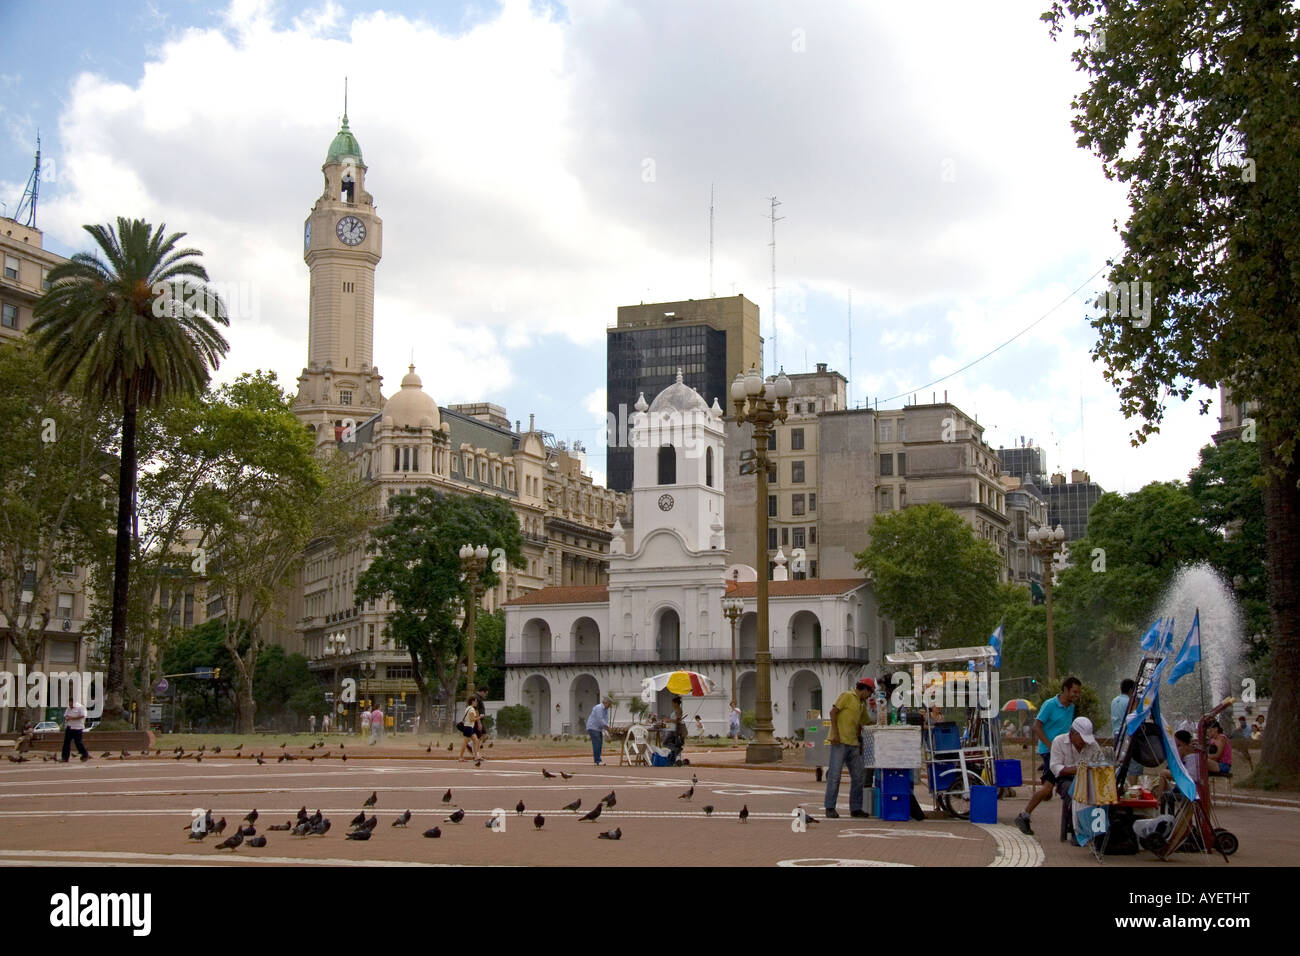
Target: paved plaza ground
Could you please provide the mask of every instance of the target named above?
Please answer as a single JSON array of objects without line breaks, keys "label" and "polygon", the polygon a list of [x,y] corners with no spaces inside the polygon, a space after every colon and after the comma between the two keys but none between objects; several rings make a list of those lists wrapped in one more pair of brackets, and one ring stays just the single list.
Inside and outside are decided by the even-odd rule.
[{"label": "paved plaza ground", "polygon": [[[88,763],[0,762],[0,861],[5,864],[298,865],[379,865],[720,866],[824,865],[1162,867],[1167,871],[1248,866],[1292,866],[1300,862],[1300,796],[1237,789],[1232,805],[1218,808],[1219,825],[1235,832],[1242,846],[1230,860],[1182,853],[1163,863],[1148,853],[1095,860],[1091,852],[1058,842],[1059,805],[1053,800],[1035,812],[1035,837],[1024,836],[1011,824],[1029,792],[999,803],[999,824],[976,825],[941,816],[905,824],[847,817],[848,777],[840,790],[840,820],[824,820],[797,834],[791,827],[793,809],[801,806],[821,818],[824,789],[794,749],[779,766],[746,767],[741,749],[687,749],[691,766],[671,769],[619,767],[617,749],[606,752],[609,764],[600,768],[574,747],[543,750],[535,745],[498,742],[481,766],[457,762],[444,737],[433,754],[424,752],[430,738],[391,740],[376,748],[347,737],[348,762],[339,759],[338,737],[330,745],[330,759],[291,743],[285,750],[303,755],[292,762],[278,762],[280,736],[248,739],[241,759],[224,753],[177,761],[167,755],[96,758]],[[192,808],[210,809],[233,827],[251,808],[259,811],[257,830],[268,837],[267,848],[217,851],[212,836],[200,843],[186,838]],[[297,838],[265,827],[292,819],[302,805],[331,817],[333,829],[324,837]],[[380,824],[369,842],[346,841],[347,824],[373,790]],[[592,823],[561,807],[580,797],[585,812],[613,789],[617,805]],[[506,810],[505,833],[485,828],[494,808]],[[408,808],[413,816],[405,830],[389,825]],[[467,812],[460,825],[444,821],[457,806]],[[597,839],[598,832],[621,828],[618,842]],[[422,838],[425,828],[441,826],[441,839]],[[547,820],[537,832],[531,819],[539,810]],[[541,768],[573,777],[544,779]],[[261,767],[248,754],[260,751],[267,755]],[[744,804],[751,811],[747,823],[736,816]],[[698,776],[692,799],[681,798]],[[528,810],[518,817],[514,808],[521,799]],[[928,794],[918,788],[917,797],[928,808]],[[450,787],[452,803],[441,802]]]}]

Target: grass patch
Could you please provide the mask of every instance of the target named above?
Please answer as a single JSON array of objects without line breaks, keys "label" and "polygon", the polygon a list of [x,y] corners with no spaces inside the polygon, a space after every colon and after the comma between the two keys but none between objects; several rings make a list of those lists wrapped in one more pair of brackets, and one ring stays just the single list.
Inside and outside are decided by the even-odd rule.
[{"label": "grass patch", "polygon": [[1267,791],[1276,790],[1300,791],[1300,775],[1288,775],[1280,774],[1270,768],[1261,766],[1248,776],[1240,781],[1238,785],[1243,787]]}]

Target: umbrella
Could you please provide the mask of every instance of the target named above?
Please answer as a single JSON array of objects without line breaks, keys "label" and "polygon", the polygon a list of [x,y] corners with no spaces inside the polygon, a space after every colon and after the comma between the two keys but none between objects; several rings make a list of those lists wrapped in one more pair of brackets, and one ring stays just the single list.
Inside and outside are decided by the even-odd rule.
[{"label": "umbrella", "polygon": [[1026,699],[1018,698],[1010,701],[1000,709],[1005,712],[1016,711],[1033,711],[1039,709]]},{"label": "umbrella", "polygon": [[648,703],[653,703],[655,692],[667,690],[674,694],[700,697],[707,696],[714,688],[714,681],[697,672],[681,670],[656,675],[642,680],[642,700]]}]

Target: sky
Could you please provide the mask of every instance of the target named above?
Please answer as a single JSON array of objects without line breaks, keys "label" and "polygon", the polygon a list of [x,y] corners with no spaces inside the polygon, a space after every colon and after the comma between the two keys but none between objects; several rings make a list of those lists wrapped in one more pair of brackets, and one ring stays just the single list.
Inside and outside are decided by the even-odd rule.
[{"label": "sky", "polygon": [[[1139,448],[1091,349],[1096,339],[1088,319],[1127,214],[1126,194],[1074,140],[1070,102],[1086,81],[1069,60],[1076,38],[1049,39],[1040,1],[902,3],[709,0],[434,3],[392,2],[78,2],[11,0],[0,7],[0,30],[10,39],[0,71],[0,200],[13,216],[42,137],[42,179],[37,218],[48,248],[65,255],[91,248],[81,225],[137,216],[187,234],[213,279],[239,289],[219,381],[262,367],[292,389],[306,362],[308,271],[302,257],[302,225],[321,190],[320,168],[343,111],[343,85],[385,236],[376,278],[375,359],[391,395],[411,361],[438,404],[490,400],[512,418],[586,445],[594,479],[604,481],[605,339],[619,305],[742,293],[760,306],[768,370],[810,371],[818,361],[851,376],[851,401],[888,407],[946,397],[977,418],[994,448],[1028,439],[1045,448],[1051,470],[1086,469],[1105,489],[1129,493],[1154,480],[1184,479],[1217,426],[1218,394],[1207,389],[1169,407],[1159,433]],[[769,197],[776,197],[775,310]]]}]

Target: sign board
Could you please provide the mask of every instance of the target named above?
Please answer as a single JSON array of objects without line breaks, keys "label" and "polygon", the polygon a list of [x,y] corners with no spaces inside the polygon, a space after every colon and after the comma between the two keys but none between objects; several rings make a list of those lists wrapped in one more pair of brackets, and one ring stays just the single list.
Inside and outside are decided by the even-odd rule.
[{"label": "sign board", "polygon": [[210,667],[195,667],[195,674],[196,678],[209,680],[213,678],[213,672],[214,668]]},{"label": "sign board", "polygon": [[154,685],[154,693],[160,695],[164,694],[168,691],[169,685],[168,681],[164,678],[160,678]]},{"label": "sign board", "polygon": [[161,723],[163,716],[163,704],[149,704],[149,719],[151,723]]},{"label": "sign board", "polygon": [[895,646],[895,652],[914,652],[917,650],[918,640],[914,637],[896,637],[894,642]]}]

